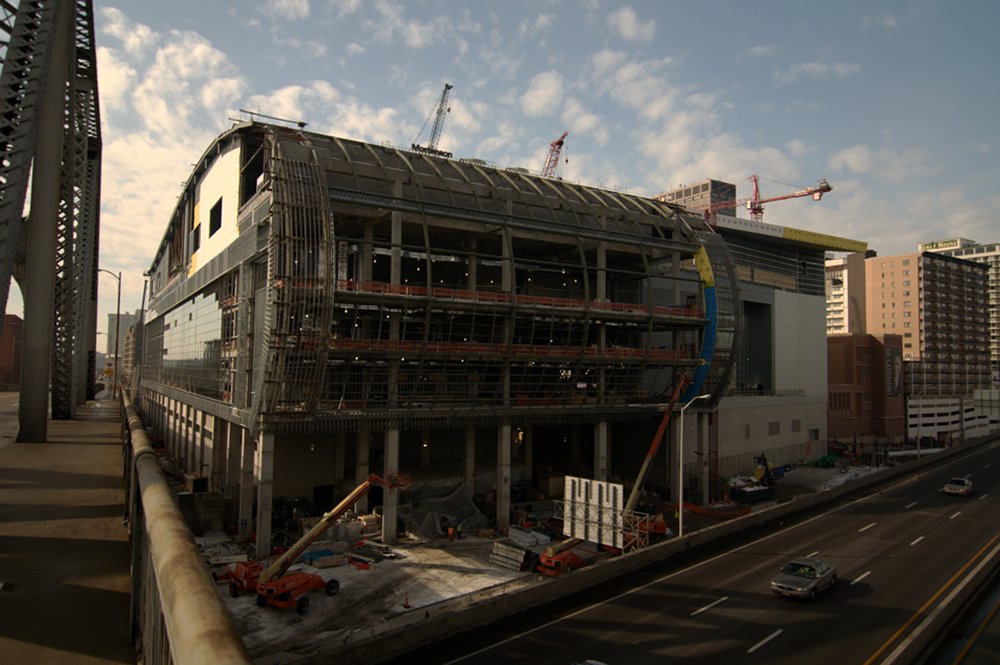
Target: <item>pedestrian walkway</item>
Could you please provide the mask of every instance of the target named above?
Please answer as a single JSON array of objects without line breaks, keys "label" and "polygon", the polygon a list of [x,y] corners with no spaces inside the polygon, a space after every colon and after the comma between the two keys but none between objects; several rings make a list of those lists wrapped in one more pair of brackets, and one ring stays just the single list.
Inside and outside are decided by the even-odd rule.
[{"label": "pedestrian walkway", "polygon": [[122,456],[116,403],[108,401],[87,403],[75,421],[48,421],[48,442],[15,442],[17,427],[17,393],[1,393],[0,398],[0,614],[0,663],[63,664],[136,662],[135,649],[128,644],[128,622],[130,585],[127,531],[123,524]]}]

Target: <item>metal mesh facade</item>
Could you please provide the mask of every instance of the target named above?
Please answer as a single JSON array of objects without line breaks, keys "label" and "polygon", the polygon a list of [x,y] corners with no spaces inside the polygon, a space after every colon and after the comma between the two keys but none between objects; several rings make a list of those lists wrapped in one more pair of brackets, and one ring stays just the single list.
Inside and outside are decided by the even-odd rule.
[{"label": "metal mesh facade", "polygon": [[[735,324],[735,277],[723,242],[698,218],[666,203],[496,168],[256,123],[245,123],[220,138],[218,144],[241,143],[239,239],[192,274],[183,260],[191,203],[182,200],[151,272],[162,276],[152,295],[144,368],[146,378],[233,404],[249,425],[281,432],[571,421],[650,416],[682,374],[690,374],[698,363],[706,320],[700,279],[690,259],[706,241],[723,287],[720,361],[712,375],[713,387],[729,376]],[[218,153],[210,149],[193,175],[187,196]]]}]

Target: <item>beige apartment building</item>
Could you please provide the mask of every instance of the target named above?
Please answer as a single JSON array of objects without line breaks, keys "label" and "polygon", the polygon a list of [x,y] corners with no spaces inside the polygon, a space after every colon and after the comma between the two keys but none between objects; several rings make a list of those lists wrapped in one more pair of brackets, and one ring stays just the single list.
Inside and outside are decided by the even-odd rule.
[{"label": "beige apartment building", "polygon": [[869,335],[899,334],[902,338],[902,352],[907,399],[907,425],[909,438],[930,439],[946,444],[995,430],[997,422],[987,395],[990,384],[989,328],[987,311],[988,291],[987,266],[937,253],[918,251],[910,254],[869,258],[865,261],[866,315]]}]

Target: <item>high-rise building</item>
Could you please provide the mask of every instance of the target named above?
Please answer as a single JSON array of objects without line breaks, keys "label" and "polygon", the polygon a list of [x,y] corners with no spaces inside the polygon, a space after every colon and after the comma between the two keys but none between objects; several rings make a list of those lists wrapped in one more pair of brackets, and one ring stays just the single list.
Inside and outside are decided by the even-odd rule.
[{"label": "high-rise building", "polygon": [[697,183],[679,186],[660,195],[656,198],[664,201],[681,205],[696,213],[703,214],[708,210],[713,210],[717,214],[732,217],[736,216],[735,206],[737,189],[735,184],[712,179],[708,179]]},{"label": "high-rise building", "polygon": [[[119,315],[115,313],[108,314],[107,342],[106,353],[108,358],[114,358],[116,353],[116,348],[119,356],[124,356],[124,351],[125,337],[130,327],[134,326],[138,320],[141,312],[138,310],[134,313],[124,312]],[[118,335],[121,339],[121,342],[118,341]]]},{"label": "high-rise building", "polygon": [[989,339],[991,378],[994,385],[1000,384],[1000,243],[978,243],[963,237],[920,244],[920,250],[937,252],[949,256],[988,265],[988,293],[987,302],[989,325]]},{"label": "high-rise building", "polygon": [[826,330],[828,335],[862,333],[867,330],[866,315],[866,297],[864,264],[865,255],[861,253],[853,253],[843,257],[826,260],[825,290],[827,307],[826,316]]}]

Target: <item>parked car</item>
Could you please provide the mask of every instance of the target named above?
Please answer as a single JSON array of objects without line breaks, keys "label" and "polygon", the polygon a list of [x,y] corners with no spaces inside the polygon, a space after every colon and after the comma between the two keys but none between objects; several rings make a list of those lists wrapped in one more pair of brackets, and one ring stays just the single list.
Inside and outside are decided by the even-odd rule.
[{"label": "parked car", "polygon": [[779,573],[772,579],[770,586],[772,591],[780,596],[808,599],[814,599],[820,591],[834,587],[837,579],[837,571],[836,566],[816,558],[806,557],[794,558],[782,566]]},{"label": "parked car", "polygon": [[969,495],[972,491],[972,482],[970,479],[962,477],[953,477],[941,488],[941,493],[945,494],[965,496]]}]

